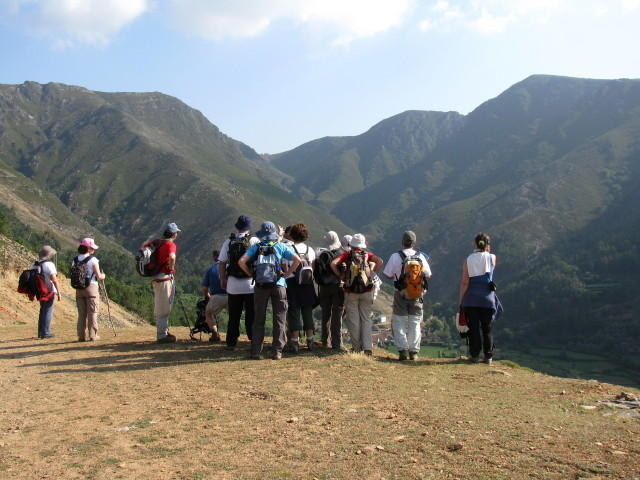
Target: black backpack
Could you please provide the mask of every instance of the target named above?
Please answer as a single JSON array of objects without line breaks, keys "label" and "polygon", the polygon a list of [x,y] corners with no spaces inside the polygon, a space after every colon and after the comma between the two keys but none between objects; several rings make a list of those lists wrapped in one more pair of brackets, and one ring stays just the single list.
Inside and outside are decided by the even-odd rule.
[{"label": "black backpack", "polygon": [[91,279],[93,276],[93,272],[90,272],[87,263],[95,256],[89,255],[83,260],[79,262],[79,257],[75,257],[71,267],[70,274],[71,286],[75,289],[79,290],[86,289],[90,285]]},{"label": "black backpack", "polygon": [[335,275],[330,266],[331,262],[338,256],[339,249],[335,249],[333,250],[322,250],[316,259],[314,267],[314,276],[318,285],[326,286],[329,285],[337,285],[341,280]]},{"label": "black backpack", "polygon": [[226,271],[228,275],[237,278],[246,278],[250,277],[238,266],[239,259],[243,256],[250,245],[251,236],[248,234],[238,238],[235,234],[231,234],[229,238],[228,251],[228,261]]}]

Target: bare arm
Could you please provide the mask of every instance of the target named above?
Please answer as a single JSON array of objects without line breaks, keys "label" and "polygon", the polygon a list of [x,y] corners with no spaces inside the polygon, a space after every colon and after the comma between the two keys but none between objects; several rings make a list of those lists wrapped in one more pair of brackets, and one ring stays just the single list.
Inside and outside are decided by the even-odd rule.
[{"label": "bare arm", "polygon": [[97,280],[104,280],[106,276],[105,274],[101,272],[98,262],[94,263],[93,268],[94,274]]},{"label": "bare arm", "polygon": [[220,284],[222,288],[222,289],[226,289],[227,283],[227,274],[226,276],[227,263],[225,262],[220,262],[218,272]]},{"label": "bare arm", "polygon": [[238,265],[239,267],[244,273],[250,277],[252,277],[252,274],[247,265],[247,263],[250,259],[248,255],[244,254],[238,261]]},{"label": "bare arm", "polygon": [[384,262],[381,258],[377,256],[373,256],[370,260],[374,265],[373,270],[377,273],[378,273],[382,270],[384,263]]},{"label": "bare arm", "polygon": [[51,274],[50,276],[50,280],[53,285],[54,285],[57,295],[58,300],[59,302],[61,298],[60,295],[60,289],[58,285],[56,274]]},{"label": "bare arm", "polygon": [[340,257],[337,257],[331,261],[330,266],[330,267],[333,272],[338,278],[342,278],[342,276],[338,268],[338,266],[341,261]]},{"label": "bare arm", "polygon": [[172,252],[172,253],[169,254],[169,257],[166,264],[168,269],[172,271],[175,269],[176,259],[176,254]]},{"label": "bare arm", "polygon": [[469,278],[466,260],[463,264],[461,279],[460,283],[459,304],[461,304],[464,296],[467,290],[469,282]]},{"label": "bare arm", "polygon": [[285,270],[286,269],[283,269],[283,273],[287,274],[290,272],[295,272],[295,271],[299,265],[300,265],[301,261],[300,257],[296,254],[295,253],[291,259],[292,263],[289,269]]},{"label": "bare arm", "polygon": [[201,290],[205,298],[210,298],[211,294],[210,296],[209,288],[206,286],[201,286]]}]

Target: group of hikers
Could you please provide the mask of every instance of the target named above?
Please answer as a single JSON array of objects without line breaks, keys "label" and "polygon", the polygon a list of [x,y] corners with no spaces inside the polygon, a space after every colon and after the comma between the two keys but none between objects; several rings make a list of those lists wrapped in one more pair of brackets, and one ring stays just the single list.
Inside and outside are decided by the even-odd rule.
[{"label": "group of hikers", "polygon": [[[416,360],[420,352],[424,297],[432,274],[428,255],[417,249],[417,239],[414,231],[405,231],[400,238],[400,249],[392,254],[386,263],[367,247],[365,236],[360,233],[341,237],[333,230],[323,235],[324,246],[315,250],[308,245],[309,230],[305,224],[297,223],[284,228],[267,220],[253,234],[251,217],[240,215],[234,225],[235,230],[212,254],[212,264],[205,273],[200,286],[206,301],[205,318],[211,342],[222,342],[218,327],[218,316],[225,308],[229,314],[225,340],[227,350],[236,350],[240,333],[240,322],[244,311],[245,330],[250,342],[250,359],[262,359],[267,309],[270,300],[273,318],[271,358],[278,360],[286,353],[296,354],[304,346],[308,351],[316,349],[313,311],[318,305],[321,309],[321,346],[338,351],[346,351],[342,338],[343,320],[348,330],[352,351],[372,356],[372,306],[381,285],[379,274],[393,281],[392,332],[400,361]],[[493,280],[496,257],[491,251],[489,236],[481,232],[474,238],[474,250],[463,263],[460,287],[460,312],[467,319],[470,361],[477,364],[483,351],[485,363],[491,363],[494,347],[491,329],[496,315],[501,311]],[[157,343],[176,343],[176,336],[169,332],[169,318],[176,295],[175,280],[178,247],[176,240],[181,231],[175,223],[168,223],[161,238],[143,244],[136,259],[139,273],[150,277],[154,295],[154,315]],[[105,277],[94,254],[98,247],[92,238],[83,238],[72,264],[71,280],[76,292],[78,315],[78,341],[98,341],[99,282]],[[56,251],[48,245],[41,249],[35,266],[53,294],[48,298],[40,298],[38,336],[45,339],[53,336],[50,329],[54,296],[60,297],[55,266],[51,260]]]}]

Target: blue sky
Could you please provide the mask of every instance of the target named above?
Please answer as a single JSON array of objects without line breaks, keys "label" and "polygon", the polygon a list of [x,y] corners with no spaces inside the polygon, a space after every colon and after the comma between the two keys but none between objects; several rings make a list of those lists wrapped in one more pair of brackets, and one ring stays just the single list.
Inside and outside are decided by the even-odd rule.
[{"label": "blue sky", "polygon": [[531,74],[541,73],[596,78],[640,78],[640,0],[423,0],[0,0],[0,83],[59,82],[105,91],[158,91],[172,95],[203,112],[222,131],[263,153],[277,153],[322,136],[360,134],[382,119],[409,109],[456,111],[466,113]]}]

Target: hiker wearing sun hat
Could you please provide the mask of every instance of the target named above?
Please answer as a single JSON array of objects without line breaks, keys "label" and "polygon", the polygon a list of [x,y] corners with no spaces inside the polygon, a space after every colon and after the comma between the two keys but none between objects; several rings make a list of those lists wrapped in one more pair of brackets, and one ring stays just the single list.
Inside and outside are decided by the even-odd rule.
[{"label": "hiker wearing sun hat", "polygon": [[341,286],[340,278],[335,275],[330,266],[331,261],[343,252],[338,234],[334,231],[328,231],[323,238],[326,248],[319,249],[314,264],[314,277],[318,287],[318,298],[322,313],[321,328],[321,338],[323,346],[328,346],[329,334],[331,338],[331,347],[335,350],[340,350],[342,346],[341,332],[342,326],[342,318],[344,310],[344,291]]},{"label": "hiker wearing sun hat", "polygon": [[51,324],[54,308],[54,302],[55,296],[60,302],[60,290],[56,279],[57,272],[55,264],[51,261],[54,256],[58,252],[50,246],[45,244],[41,249],[38,255],[38,261],[34,263],[34,268],[39,268],[47,288],[50,293],[45,297],[38,298],[40,306],[38,321],[38,339],[51,338],[55,335],[51,331]]},{"label": "hiker wearing sun hat", "polygon": [[[344,281],[346,320],[353,351],[358,352],[364,351],[367,355],[372,355],[372,327],[371,312],[373,303],[374,273],[381,271],[383,264],[383,260],[367,249],[365,236],[359,233],[355,233],[350,240],[350,250],[335,258],[330,264],[335,275],[340,277]],[[341,263],[345,265],[344,272],[340,268]]]},{"label": "hiker wearing sun hat", "polygon": [[98,281],[105,279],[105,274],[101,272],[98,259],[94,254],[98,247],[92,237],[86,237],[80,240],[78,248],[78,255],[73,260],[70,274],[72,287],[76,289],[76,305],[78,314],[77,329],[78,341],[94,341],[98,339],[99,286]]},{"label": "hiker wearing sun hat", "polygon": [[[300,263],[300,258],[291,248],[279,242],[278,227],[272,222],[264,222],[256,235],[260,239],[260,243],[251,246],[239,260],[238,265],[248,276],[253,277],[255,285],[254,302],[255,313],[251,343],[251,359],[259,359],[262,351],[265,331],[266,312],[267,304],[270,298],[273,312],[273,327],[272,358],[278,360],[282,358],[282,352],[286,342],[287,314],[288,306],[285,276],[287,272],[283,267],[287,260],[292,261],[289,271],[295,271]],[[253,273],[246,263],[252,261]]]},{"label": "hiker wearing sun hat", "polygon": [[157,274],[152,279],[152,283],[154,294],[154,317],[156,325],[157,335],[157,341],[160,343],[172,343],[176,342],[176,337],[169,333],[169,318],[175,297],[175,283],[174,278],[177,253],[177,245],[175,241],[178,235],[181,231],[175,223],[167,223],[161,239],[156,240],[161,245],[157,248],[156,260],[158,265],[162,265]]},{"label": "hiker wearing sun hat", "polygon": [[238,267],[237,262],[250,246],[259,242],[258,238],[251,234],[252,222],[250,216],[240,215],[235,224],[236,231],[230,234],[220,247],[219,262],[219,273],[221,288],[226,290],[228,299],[228,322],[225,341],[228,349],[232,351],[236,349],[240,331],[240,323],[243,311],[245,330],[250,341],[252,334],[252,327],[254,319],[254,288],[252,278],[248,276]]}]

